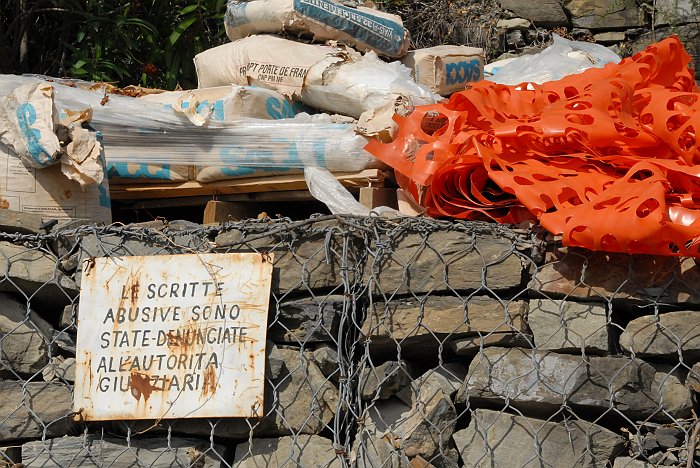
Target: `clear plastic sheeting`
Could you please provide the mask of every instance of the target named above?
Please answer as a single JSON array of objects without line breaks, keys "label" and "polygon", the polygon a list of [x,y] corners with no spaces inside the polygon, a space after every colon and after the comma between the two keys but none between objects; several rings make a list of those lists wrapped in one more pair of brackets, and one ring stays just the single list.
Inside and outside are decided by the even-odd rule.
[{"label": "clear plastic sheeting", "polygon": [[[162,104],[133,98],[96,92],[54,83],[55,99],[59,114],[68,109],[93,108],[92,126],[101,133],[107,164],[126,163],[214,166],[285,167],[291,168],[322,167],[332,171],[350,172],[360,170],[376,163],[375,158],[363,149],[368,139],[356,134],[352,124],[332,123],[330,116],[301,114],[294,118],[275,121],[243,118],[228,122],[211,121],[200,127],[195,126],[183,114],[164,108]],[[0,80],[0,95],[6,94],[22,84],[41,81],[41,78],[1,75]]]},{"label": "clear plastic sheeting", "polygon": [[568,40],[553,33],[554,43],[538,54],[526,55],[509,60],[500,67],[495,63],[487,67],[492,71],[492,75],[486,74],[486,80],[501,84],[512,85],[527,82],[541,84],[545,82],[557,80],[569,75],[579,73],[590,68],[601,68],[609,63],[619,63],[620,57],[609,49],[601,45],[592,43]]}]

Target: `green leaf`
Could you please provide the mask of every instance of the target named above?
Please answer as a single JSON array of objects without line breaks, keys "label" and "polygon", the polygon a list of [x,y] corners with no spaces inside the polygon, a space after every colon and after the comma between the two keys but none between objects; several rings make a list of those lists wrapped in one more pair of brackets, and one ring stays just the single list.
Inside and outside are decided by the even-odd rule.
[{"label": "green leaf", "polygon": [[85,60],[78,60],[73,66],[73,68],[78,69],[82,69],[87,63]]},{"label": "green leaf", "polygon": [[196,10],[200,7],[198,4],[192,4],[182,9],[179,14],[181,15],[185,15],[192,12]]},{"label": "green leaf", "polygon": [[173,32],[169,35],[169,42],[172,46],[178,41],[181,36],[198,18],[189,18],[178,25]]}]

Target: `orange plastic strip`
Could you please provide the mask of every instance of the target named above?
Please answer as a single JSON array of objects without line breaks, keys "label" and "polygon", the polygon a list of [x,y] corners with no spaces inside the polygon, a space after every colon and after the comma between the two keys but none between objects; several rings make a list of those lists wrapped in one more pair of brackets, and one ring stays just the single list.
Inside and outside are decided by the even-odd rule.
[{"label": "orange plastic strip", "polygon": [[396,170],[398,182],[426,207],[429,216],[475,219],[514,223],[536,218],[551,233],[562,235],[564,244],[596,250],[700,257],[700,145],[696,133],[700,126],[700,93],[689,65],[690,58],[677,38],[672,36],[621,62],[540,85],[527,83],[511,87],[483,81],[439,104],[419,107],[408,117],[395,117],[400,130],[392,143],[371,142],[366,149]]}]

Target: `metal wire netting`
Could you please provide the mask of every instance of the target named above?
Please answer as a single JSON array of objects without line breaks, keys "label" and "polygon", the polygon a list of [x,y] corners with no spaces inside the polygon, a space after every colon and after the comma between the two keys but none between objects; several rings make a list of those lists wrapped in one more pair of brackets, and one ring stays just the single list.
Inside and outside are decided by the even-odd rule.
[{"label": "metal wire netting", "polygon": [[[587,252],[563,248],[541,232],[473,222],[321,216],[305,220],[252,220],[205,227],[184,222],[102,226],[73,223],[41,233],[2,233],[0,248],[0,466],[234,466],[420,467],[495,466],[698,466],[696,447],[700,424],[695,416],[700,354],[700,275],[695,260]],[[272,251],[275,255],[267,332],[264,413],[262,418],[170,419],[88,422],[72,411],[72,390],[75,383],[76,331],[79,326],[81,270],[93,257]]]}]

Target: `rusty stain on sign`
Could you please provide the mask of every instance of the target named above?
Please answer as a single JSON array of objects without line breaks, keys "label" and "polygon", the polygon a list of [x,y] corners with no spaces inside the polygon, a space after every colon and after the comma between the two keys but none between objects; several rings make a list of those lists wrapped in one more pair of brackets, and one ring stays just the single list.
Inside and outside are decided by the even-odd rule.
[{"label": "rusty stain on sign", "polygon": [[83,272],[78,324],[76,380],[74,392],[74,409],[82,420],[149,419],[195,417],[260,417],[263,406],[265,344],[272,266],[272,254],[231,253],[129,257],[93,258]]}]

